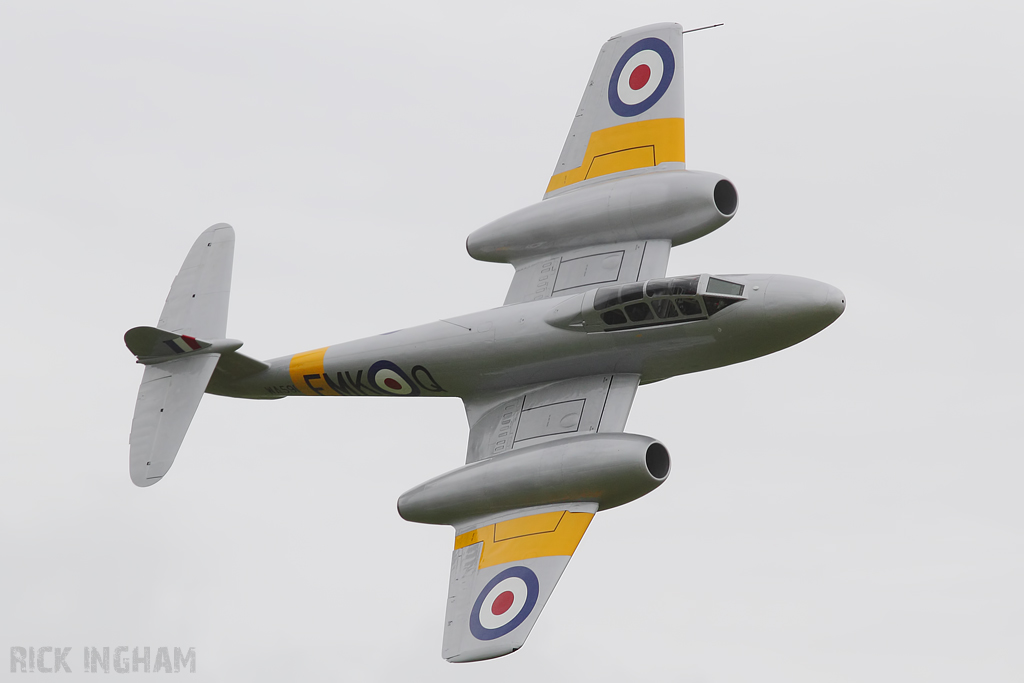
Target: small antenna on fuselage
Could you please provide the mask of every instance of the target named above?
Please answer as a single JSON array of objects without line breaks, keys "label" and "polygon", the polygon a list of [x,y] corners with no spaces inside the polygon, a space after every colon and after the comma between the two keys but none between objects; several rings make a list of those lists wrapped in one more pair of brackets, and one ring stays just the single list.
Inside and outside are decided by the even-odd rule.
[{"label": "small antenna on fuselage", "polygon": [[684,34],[718,27],[724,25],[724,23],[717,23],[719,24],[710,25],[698,28],[685,30],[681,32]]}]

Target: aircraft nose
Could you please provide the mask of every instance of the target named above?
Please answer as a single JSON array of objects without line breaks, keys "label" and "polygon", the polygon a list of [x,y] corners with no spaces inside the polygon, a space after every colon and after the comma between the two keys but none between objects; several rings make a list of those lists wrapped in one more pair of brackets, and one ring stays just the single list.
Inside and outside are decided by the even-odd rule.
[{"label": "aircraft nose", "polygon": [[766,317],[771,326],[784,334],[802,339],[817,333],[835,321],[845,309],[845,297],[840,290],[825,283],[798,277],[782,275],[773,275],[769,281],[764,294],[763,304]]},{"label": "aircraft nose", "polygon": [[828,294],[826,304],[832,311],[834,315],[833,320],[837,319],[845,310],[846,301],[845,300],[845,296],[842,291],[835,287],[828,285]]}]

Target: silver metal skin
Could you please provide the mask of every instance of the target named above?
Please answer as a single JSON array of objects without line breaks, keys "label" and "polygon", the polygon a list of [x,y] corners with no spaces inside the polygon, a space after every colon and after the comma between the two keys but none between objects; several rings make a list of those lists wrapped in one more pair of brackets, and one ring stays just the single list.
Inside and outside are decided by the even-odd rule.
[{"label": "silver metal skin", "polygon": [[685,169],[681,26],[658,23],[613,36],[602,47],[542,201],[490,223],[467,237],[467,252],[476,259],[512,265],[516,269],[502,307],[265,361],[240,354],[241,341],[225,338],[235,232],[227,224],[214,225],[197,238],[171,288],[157,326],[129,329],[124,341],[145,369],[132,424],[129,472],[136,486],[151,486],[168,472],[204,392],[249,399],[275,399],[291,396],[433,396],[462,398],[470,428],[465,465],[413,488],[398,500],[399,513],[407,520],[456,527],[441,656],[456,663],[506,656],[522,646],[596,512],[635,500],[664,483],[670,468],[668,452],[656,439],[623,433],[638,385],[747,361],[794,345],[829,326],[845,311],[845,295],[828,284],[785,274],[695,275],[666,279],[671,248],[706,235],[732,219],[739,204],[735,186],[721,175]]},{"label": "silver metal skin", "polygon": [[[600,510],[609,509],[629,502],[649,493],[665,481],[669,473],[667,452],[661,444],[650,437],[628,434],[595,434],[545,443],[509,452],[458,468],[428,481],[404,493],[398,500],[398,513],[408,521],[432,524],[446,524],[458,527],[467,520],[484,517],[513,509],[558,503],[595,502]],[[652,463],[652,456],[660,458]]]},{"label": "silver metal skin", "polygon": [[717,183],[729,181],[722,175],[702,171],[672,170],[662,168],[660,172],[633,176],[618,176],[612,181],[600,182],[547,199],[501,218],[473,232],[467,239],[467,252],[477,260],[518,264],[558,251],[612,243],[631,236],[632,231],[650,240],[668,240],[675,246],[703,237],[728,222],[736,212],[734,205],[725,213],[715,204],[714,193]]},{"label": "silver metal skin", "polygon": [[[585,158],[585,152],[593,132],[613,127],[626,121],[636,122],[684,116],[684,85],[681,76],[683,57],[683,35],[681,25],[673,23],[660,23],[637,28],[612,36],[602,47],[599,53],[554,169],[552,174],[557,174],[581,165]],[[624,49],[640,38],[655,37],[665,42],[675,55],[675,59],[680,77],[672,79],[666,92],[648,109],[638,114],[632,114],[625,118],[611,109],[607,102],[607,83],[615,65]],[[545,197],[550,198],[573,190],[568,187],[545,192]],[[583,181],[584,184],[599,182],[592,179]],[[685,164],[679,163],[680,167],[685,168]]]},{"label": "silver metal skin", "polygon": [[[576,316],[591,293],[508,306],[328,347],[324,356],[324,375],[360,377],[360,386],[352,395],[391,395],[367,385],[366,374],[375,363],[386,359],[411,375],[414,367],[427,369],[419,396],[457,396],[465,399],[523,386],[604,373],[636,373],[642,384],[742,362],[792,346],[824,329],[842,315],[846,296],[828,284],[790,275],[721,275],[724,280],[744,285],[745,299],[703,320],[621,331],[593,331],[548,323],[549,316]],[[291,355],[267,361],[268,369],[235,381],[223,381],[209,387],[207,392],[242,398],[270,398],[304,393],[294,383],[289,371]],[[322,378],[312,378],[305,386],[324,396],[337,395]]]}]

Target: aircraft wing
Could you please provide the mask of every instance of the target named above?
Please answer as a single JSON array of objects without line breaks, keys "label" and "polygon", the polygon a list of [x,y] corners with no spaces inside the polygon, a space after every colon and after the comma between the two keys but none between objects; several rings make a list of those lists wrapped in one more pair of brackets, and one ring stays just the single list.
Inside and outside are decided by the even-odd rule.
[{"label": "aircraft wing", "polygon": [[518,265],[504,303],[506,305],[578,293],[600,286],[629,283],[665,277],[672,243],[668,240],[647,240],[604,244],[550,254],[529,263]]},{"label": "aircraft wing", "polygon": [[598,508],[597,503],[574,503],[566,505],[514,510],[498,517],[478,523],[456,536],[452,559],[448,599],[446,610],[442,656],[450,662],[470,662],[502,656],[518,650],[524,643]]},{"label": "aircraft wing", "polygon": [[639,382],[639,375],[619,373],[574,378],[512,391],[502,395],[465,399],[465,405],[470,425],[470,433],[466,464],[486,459],[515,449],[564,438],[600,432],[623,432]]},{"label": "aircraft wing", "polygon": [[673,239],[651,239],[658,231],[640,230],[640,226],[672,220],[668,215],[647,216],[644,207],[676,191],[666,186],[652,194],[617,181],[632,177],[685,169],[685,145],[682,64],[683,28],[677,24],[654,24],[613,36],[602,46],[541,203],[492,222],[470,237],[467,246],[475,259],[510,263],[517,269],[505,300],[505,305],[582,292],[601,285],[621,284],[665,276]]},{"label": "aircraft wing", "polygon": [[[442,656],[450,662],[467,662],[503,656],[519,649],[524,643],[598,508],[598,503],[583,501],[514,509],[458,525],[452,559],[442,652]],[[466,401],[466,407],[471,426],[467,463],[475,463],[520,448],[598,432],[622,432],[639,382],[638,374],[609,374],[574,378]]]}]

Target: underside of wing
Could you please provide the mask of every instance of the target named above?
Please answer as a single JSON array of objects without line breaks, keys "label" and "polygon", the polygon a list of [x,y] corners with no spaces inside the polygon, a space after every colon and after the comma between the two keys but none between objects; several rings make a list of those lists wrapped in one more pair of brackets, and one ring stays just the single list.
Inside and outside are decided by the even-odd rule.
[{"label": "underside of wing", "polygon": [[622,433],[640,378],[635,374],[609,374],[572,378],[464,400],[471,427],[467,464],[436,477],[404,493],[398,500],[398,513],[408,521],[431,524],[450,524],[456,531],[446,611],[442,656],[450,662],[468,662],[504,656],[521,648],[595,513],[637,499],[664,483],[671,464],[665,447],[652,438]]},{"label": "underside of wing", "polygon": [[576,293],[595,287],[665,277],[670,248],[700,238],[727,222],[736,211],[737,197],[734,186],[720,175],[686,170],[682,63],[683,29],[678,24],[654,24],[615,35],[602,46],[542,201],[491,222],[469,235],[466,250],[476,259],[514,265],[516,272],[504,302],[508,305]]},{"label": "underside of wing", "polygon": [[639,375],[617,373],[574,378],[520,389],[498,396],[491,395],[465,400],[470,432],[466,462],[472,463],[520,448],[531,446],[554,440],[596,433],[611,433],[623,431],[639,382]]},{"label": "underside of wing", "polygon": [[[432,523],[451,523],[456,529],[446,612],[442,656],[450,662],[470,662],[507,655],[523,645],[597,510],[616,502],[594,492],[608,491],[607,482],[624,483],[640,472],[642,489],[654,482],[642,461],[650,441],[622,433],[640,378],[633,374],[609,374],[575,378],[514,390],[502,395],[465,400],[471,427],[466,466],[430,481],[405,494],[399,501],[399,512],[407,519]],[[616,469],[628,456],[631,451],[637,467]],[[601,481],[587,479],[595,471]]]},{"label": "underside of wing", "polygon": [[600,286],[629,283],[663,277],[667,271],[671,243],[667,240],[647,240],[604,244],[546,255],[518,266],[504,303],[506,305],[578,293]]},{"label": "underside of wing", "polygon": [[193,245],[171,287],[164,305],[157,327],[163,330],[205,339],[220,339],[225,337],[231,279],[234,244],[234,232],[232,227],[223,223],[212,226],[202,233]]},{"label": "underside of wing", "polygon": [[219,358],[219,354],[206,354],[198,356],[170,361],[146,368],[139,391],[131,430],[129,468],[132,482],[141,487],[149,486],[160,480],[170,468],[195,413]]},{"label": "underside of wing", "polygon": [[523,645],[598,508],[597,503],[577,503],[566,505],[514,510],[494,518],[481,520],[457,531],[452,560],[448,601],[446,609],[442,657],[451,662],[469,662],[499,657],[515,651]]}]

